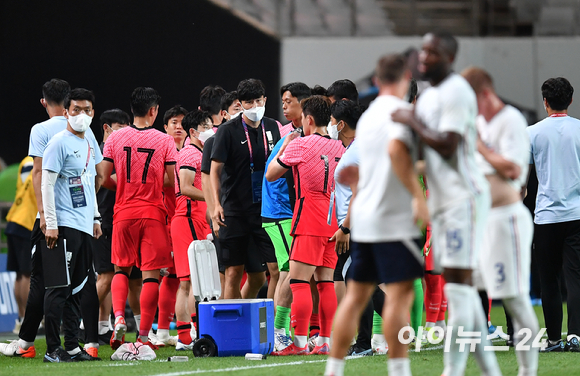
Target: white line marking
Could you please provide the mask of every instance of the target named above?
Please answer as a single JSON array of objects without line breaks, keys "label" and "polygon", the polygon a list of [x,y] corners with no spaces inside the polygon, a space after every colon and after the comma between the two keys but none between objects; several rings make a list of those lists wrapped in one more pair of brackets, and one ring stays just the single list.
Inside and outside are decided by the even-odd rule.
[{"label": "white line marking", "polygon": [[207,373],[229,372],[233,371],[253,369],[265,368],[285,366],[292,365],[298,365],[312,363],[317,363],[326,362],[326,358],[322,360],[304,361],[299,361],[283,363],[276,363],[266,364],[251,366],[233,367],[220,369],[209,369],[203,370],[201,369],[188,371],[169,373],[165,373],[153,375],[151,376],[179,376],[196,374]]}]

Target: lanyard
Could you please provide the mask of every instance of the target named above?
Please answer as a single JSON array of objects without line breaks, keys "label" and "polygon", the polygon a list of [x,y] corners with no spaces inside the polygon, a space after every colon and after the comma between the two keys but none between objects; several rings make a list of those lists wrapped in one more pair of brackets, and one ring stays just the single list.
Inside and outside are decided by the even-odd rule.
[{"label": "lanyard", "polygon": [[[247,126],[245,122],[242,117],[242,122],[246,137],[250,155],[250,168],[253,172],[254,169],[253,156],[253,151],[249,135]],[[261,124],[262,128],[265,156],[265,161],[267,161],[268,157],[268,149],[266,136],[263,121]]]},{"label": "lanyard", "polygon": [[568,114],[560,113],[555,113],[549,116],[552,117],[566,117],[567,115]]},{"label": "lanyard", "polygon": [[89,164],[91,154],[89,141],[85,138],[88,147],[87,158],[85,166],[81,174],[81,176],[83,176],[87,169]]}]

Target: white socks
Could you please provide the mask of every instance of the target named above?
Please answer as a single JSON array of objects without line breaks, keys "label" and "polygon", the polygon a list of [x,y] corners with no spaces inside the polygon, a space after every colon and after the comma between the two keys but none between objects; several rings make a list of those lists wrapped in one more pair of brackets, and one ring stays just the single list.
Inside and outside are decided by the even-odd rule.
[{"label": "white socks", "polygon": [[308,338],[307,336],[303,336],[295,335],[294,338],[294,345],[300,348],[304,348],[307,344]]},{"label": "white socks", "polygon": [[164,341],[168,340],[170,335],[169,333],[169,329],[158,329],[156,334],[158,339],[162,341]]},{"label": "white socks", "polygon": [[316,346],[321,346],[325,344],[328,344],[330,347],[330,337],[325,337],[319,336],[317,337]]},{"label": "white socks", "polygon": [[479,295],[476,289],[472,288],[473,292],[474,326],[474,332],[481,332],[481,341],[475,348],[474,356],[483,375],[488,376],[501,376],[501,372],[494,351],[485,351],[485,346],[491,346],[491,342],[487,340],[488,332],[488,323],[481,305]]},{"label": "white socks", "polygon": [[23,349],[24,350],[26,350],[33,346],[34,346],[34,342],[29,342],[22,340],[24,339],[19,339],[18,342],[19,347]]},{"label": "white socks", "polygon": [[[518,332],[523,328],[530,328],[532,335],[528,343],[531,343],[536,337],[539,331],[539,325],[529,297],[530,296],[519,296],[514,298],[504,299],[503,302],[512,316],[514,327],[514,344],[517,344],[521,338],[517,336]],[[519,368],[518,376],[533,376],[537,375],[538,361],[538,348],[530,347],[530,351],[516,351],[516,355],[518,360]]]},{"label": "white socks", "polygon": [[452,283],[446,283],[444,289],[448,304],[448,324],[453,327],[450,335],[446,332],[444,360],[444,369],[443,374],[446,376],[462,376],[464,373],[469,352],[469,344],[463,351],[459,351],[461,345],[457,342],[459,326],[463,332],[472,332],[474,327],[474,316],[475,290],[471,286],[462,284]]},{"label": "white socks", "polygon": [[80,347],[77,347],[74,349],[66,352],[70,355],[73,356],[79,354],[81,351]]},{"label": "white socks", "polygon": [[343,376],[344,372],[345,359],[339,359],[331,357],[328,357],[325,372],[324,371],[324,376]]},{"label": "white socks", "polygon": [[99,321],[98,324],[98,334],[101,335],[108,333],[110,325],[110,320],[106,321]]},{"label": "white socks", "polygon": [[279,328],[281,329],[274,328],[274,333],[276,334],[285,335],[286,333],[286,332],[285,328]]},{"label": "white socks", "polygon": [[408,358],[389,358],[387,362],[388,370],[388,375],[395,376],[411,376],[410,361]]}]

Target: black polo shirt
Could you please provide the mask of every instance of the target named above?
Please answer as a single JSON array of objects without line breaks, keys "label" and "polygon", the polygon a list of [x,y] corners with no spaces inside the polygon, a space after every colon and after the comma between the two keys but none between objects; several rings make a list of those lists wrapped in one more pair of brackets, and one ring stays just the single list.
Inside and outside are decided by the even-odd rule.
[{"label": "black polo shirt", "polygon": [[213,136],[208,139],[205,142],[203,146],[203,150],[201,168],[201,172],[209,175],[211,170],[211,155],[212,153],[215,136]]},{"label": "black polo shirt", "polygon": [[[220,200],[226,216],[232,216],[261,215],[261,202],[253,203],[250,164],[250,151],[242,122],[242,114],[232,120],[220,125],[216,134],[210,159],[224,163],[223,173],[221,179],[221,195]],[[247,127],[253,153],[254,172],[264,171],[267,158],[274,146],[280,139],[278,123],[274,120],[269,118],[264,118],[258,128]],[[267,149],[265,153],[262,126],[266,133]]]},{"label": "black polo shirt", "polygon": [[[112,229],[113,225],[113,215],[114,207],[116,199],[116,192],[107,189],[102,186],[97,193],[96,196],[100,214],[102,219],[101,227],[104,229]],[[100,145],[101,153],[104,148],[104,143],[101,143]],[[112,175],[116,172],[113,170]]]}]

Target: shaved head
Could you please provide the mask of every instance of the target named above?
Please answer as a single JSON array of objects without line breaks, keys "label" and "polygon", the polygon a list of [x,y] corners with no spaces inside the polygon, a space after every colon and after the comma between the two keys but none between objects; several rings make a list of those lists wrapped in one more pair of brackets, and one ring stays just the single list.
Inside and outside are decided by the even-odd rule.
[{"label": "shaved head", "polygon": [[447,32],[441,31],[437,32],[428,33],[427,35],[431,34],[433,38],[438,38],[440,47],[453,59],[454,59],[458,51],[458,42],[454,36]]}]

